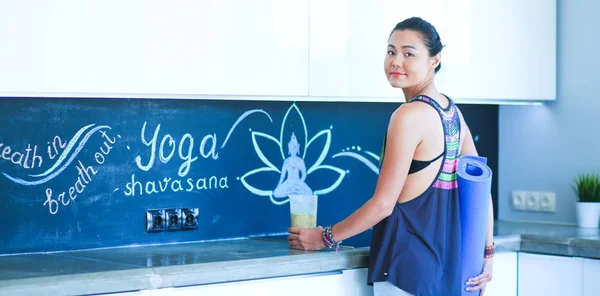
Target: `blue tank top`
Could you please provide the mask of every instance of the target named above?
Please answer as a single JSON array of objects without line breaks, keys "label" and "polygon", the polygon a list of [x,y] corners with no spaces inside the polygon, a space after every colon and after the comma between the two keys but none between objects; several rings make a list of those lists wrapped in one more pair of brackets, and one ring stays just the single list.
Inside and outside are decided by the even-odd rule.
[{"label": "blue tank top", "polygon": [[[418,101],[428,104],[436,109],[440,116],[444,131],[445,147],[443,162],[437,177],[421,195],[407,202],[396,204],[391,215],[381,221],[373,228],[368,271],[368,283],[387,281],[399,288],[415,295],[461,295],[461,256],[460,217],[456,170],[460,143],[460,121],[457,108],[451,99],[448,107],[444,109],[434,100],[426,96],[419,96],[410,100],[409,104]],[[385,155],[385,144],[384,146],[381,160]]]}]

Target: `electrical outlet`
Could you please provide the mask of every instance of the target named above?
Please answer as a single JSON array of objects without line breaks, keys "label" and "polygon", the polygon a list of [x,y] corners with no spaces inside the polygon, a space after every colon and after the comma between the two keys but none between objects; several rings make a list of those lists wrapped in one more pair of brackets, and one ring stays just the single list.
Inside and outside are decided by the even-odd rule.
[{"label": "electrical outlet", "polygon": [[511,204],[513,210],[525,211],[542,212],[556,212],[556,194],[553,192],[520,191],[512,191],[512,195]]},{"label": "electrical outlet", "polygon": [[542,192],[540,193],[539,202],[539,211],[548,212],[556,212],[556,194],[553,192]]},{"label": "electrical outlet", "polygon": [[540,196],[539,192],[527,192],[525,201],[526,205],[526,209],[529,211],[539,211],[540,207],[539,206],[539,202]]},{"label": "electrical outlet", "polygon": [[182,218],[182,229],[187,230],[193,229],[197,229],[198,227],[198,219],[199,209],[197,208],[185,208],[181,210],[182,214],[181,216]]},{"label": "electrical outlet", "polygon": [[511,201],[512,209],[517,210],[523,210],[521,211],[527,210],[526,201],[526,193],[528,192],[522,191],[512,191],[512,197]]},{"label": "electrical outlet", "polygon": [[181,230],[182,226],[182,213],[181,209],[165,209],[166,225],[166,230],[169,231],[177,230]]},{"label": "electrical outlet", "polygon": [[163,210],[147,210],[146,215],[146,231],[147,233],[154,232],[160,232],[164,230],[165,228],[165,211]]}]

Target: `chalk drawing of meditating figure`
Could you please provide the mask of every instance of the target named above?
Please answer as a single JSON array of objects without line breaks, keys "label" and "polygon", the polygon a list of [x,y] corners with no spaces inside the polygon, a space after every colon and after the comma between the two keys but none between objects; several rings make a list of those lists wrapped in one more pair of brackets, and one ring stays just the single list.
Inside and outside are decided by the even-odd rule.
[{"label": "chalk drawing of meditating figure", "polygon": [[299,157],[299,144],[293,132],[288,147],[289,158],[285,159],[282,168],[279,183],[273,192],[273,196],[281,198],[295,194],[308,195],[312,195],[312,191],[306,183],[304,182],[307,174],[305,164],[302,158]]}]

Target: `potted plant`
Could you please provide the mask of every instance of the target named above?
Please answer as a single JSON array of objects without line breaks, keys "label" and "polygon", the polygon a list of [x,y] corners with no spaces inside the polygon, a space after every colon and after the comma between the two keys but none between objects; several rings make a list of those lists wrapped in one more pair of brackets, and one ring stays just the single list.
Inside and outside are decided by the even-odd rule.
[{"label": "potted plant", "polygon": [[579,227],[594,228],[598,228],[600,221],[600,177],[596,174],[579,174],[575,182],[574,188],[578,198],[576,209],[578,225]]}]

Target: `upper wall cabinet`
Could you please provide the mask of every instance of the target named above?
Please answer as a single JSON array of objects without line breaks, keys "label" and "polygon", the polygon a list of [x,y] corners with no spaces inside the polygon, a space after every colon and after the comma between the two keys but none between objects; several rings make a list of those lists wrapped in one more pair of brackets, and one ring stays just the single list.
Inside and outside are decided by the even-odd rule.
[{"label": "upper wall cabinet", "polygon": [[105,95],[110,94],[162,94],[180,96],[201,94],[308,96],[308,0],[178,0],[174,1],[152,0],[106,0],[98,1],[60,0],[38,1],[0,1],[0,37],[2,41],[0,48],[0,96],[23,95],[43,96],[48,95],[73,96],[91,94]]},{"label": "upper wall cabinet", "polygon": [[391,87],[386,79],[383,62],[386,54],[387,40],[392,29],[400,21],[413,16],[419,16],[433,24],[440,35],[444,48],[442,52],[442,70],[435,76],[438,90],[459,101],[555,100],[556,96],[556,0],[532,0],[528,1],[512,0],[501,1],[491,0],[442,0],[408,1],[390,0],[310,0],[310,71],[309,92],[311,96],[362,98],[378,101],[398,101],[404,99],[402,91]]},{"label": "upper wall cabinet", "polygon": [[222,95],[253,99],[268,96],[273,99],[320,100],[399,101],[403,99],[403,91],[390,87],[383,69],[388,36],[396,23],[411,16],[419,16],[431,22],[438,30],[445,48],[442,53],[442,69],[436,78],[438,89],[459,101],[553,100],[556,96],[556,0],[430,0],[416,1],[388,0],[148,0],[104,0],[100,1],[56,0],[41,1],[22,0],[18,1],[0,1],[0,96],[191,97],[218,97]]}]

